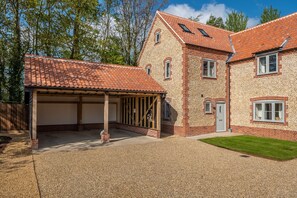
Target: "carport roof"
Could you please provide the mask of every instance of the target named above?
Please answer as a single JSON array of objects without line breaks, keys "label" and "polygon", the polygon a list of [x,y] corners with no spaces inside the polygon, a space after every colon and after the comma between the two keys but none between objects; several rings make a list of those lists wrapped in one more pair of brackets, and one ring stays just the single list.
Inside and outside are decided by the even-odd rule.
[{"label": "carport roof", "polygon": [[166,92],[151,76],[147,75],[144,69],[140,67],[109,64],[82,61],[39,56],[33,55],[25,55],[25,88],[55,88],[76,89],[89,90],[112,91],[155,93],[164,93]]}]

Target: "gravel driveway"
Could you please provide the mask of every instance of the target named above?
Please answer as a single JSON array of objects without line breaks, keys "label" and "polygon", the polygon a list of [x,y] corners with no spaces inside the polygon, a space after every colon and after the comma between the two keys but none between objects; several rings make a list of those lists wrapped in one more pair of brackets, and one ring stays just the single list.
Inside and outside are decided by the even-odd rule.
[{"label": "gravel driveway", "polygon": [[107,147],[90,150],[44,153],[35,154],[36,172],[42,197],[202,197],[297,197],[297,159],[285,162],[280,162],[254,157],[244,157],[239,153],[219,148],[191,139],[175,137],[167,137],[164,141],[134,145],[127,145],[116,147]]}]

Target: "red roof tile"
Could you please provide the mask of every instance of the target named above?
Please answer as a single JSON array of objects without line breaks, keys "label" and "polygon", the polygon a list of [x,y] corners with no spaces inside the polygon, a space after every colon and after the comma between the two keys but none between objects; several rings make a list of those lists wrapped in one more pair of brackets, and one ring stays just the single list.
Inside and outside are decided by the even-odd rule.
[{"label": "red roof tile", "polygon": [[283,50],[297,48],[297,13],[292,14],[267,23],[236,33],[232,34],[231,37],[235,50],[235,54],[231,60],[231,62],[249,58],[253,57],[255,53],[267,51],[275,49],[280,48],[284,41],[289,38],[288,43],[284,46]]},{"label": "red roof tile", "polygon": [[[176,16],[166,13],[158,11],[157,14],[159,16],[163,19],[165,23],[167,23],[170,27],[184,43],[203,47],[219,50],[229,52],[233,52],[230,43],[229,37],[233,32],[218,28],[198,22],[193,21],[188,19]],[[182,24],[186,25],[186,27],[193,33],[184,32],[180,26],[179,27],[179,23]],[[210,37],[206,37],[202,35],[198,28],[205,30],[206,32]]]},{"label": "red roof tile", "polygon": [[46,88],[60,88],[83,89],[103,90],[114,91],[129,91],[134,92],[157,93],[165,93],[165,91],[152,77],[147,75],[144,69],[139,67],[115,65],[72,60],[64,59],[60,59],[31,55],[26,55],[25,60],[25,87]]}]

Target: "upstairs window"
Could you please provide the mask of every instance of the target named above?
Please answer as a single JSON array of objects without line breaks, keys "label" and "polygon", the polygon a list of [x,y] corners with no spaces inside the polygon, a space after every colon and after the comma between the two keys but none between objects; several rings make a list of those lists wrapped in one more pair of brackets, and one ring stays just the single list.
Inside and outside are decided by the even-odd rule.
[{"label": "upstairs window", "polygon": [[262,56],[260,56],[256,59],[258,59],[257,68],[257,74],[260,75],[275,73],[279,72],[278,71],[278,55],[276,52],[275,54],[271,54]]},{"label": "upstairs window", "polygon": [[170,79],[171,75],[171,63],[168,59],[165,63],[165,79]]},{"label": "upstairs window", "polygon": [[198,29],[202,35],[206,37],[210,37],[206,32],[205,30],[198,28]]},{"label": "upstairs window", "polygon": [[155,44],[160,43],[160,32],[156,32],[155,35]]},{"label": "upstairs window", "polygon": [[203,75],[202,75],[203,77],[212,78],[216,78],[216,66],[215,61],[211,60],[203,60]]},{"label": "upstairs window", "polygon": [[146,73],[149,75],[151,74],[151,64],[148,64],[145,68]]},{"label": "upstairs window", "polygon": [[284,122],[284,101],[256,101],[253,106],[254,114],[253,118],[255,122],[256,121],[277,122]]},{"label": "upstairs window", "polygon": [[192,33],[186,26],[186,25],[178,23],[180,24],[177,24],[181,27],[184,32]]},{"label": "upstairs window", "polygon": [[151,73],[151,68],[149,66],[146,70],[147,74],[150,75]]}]

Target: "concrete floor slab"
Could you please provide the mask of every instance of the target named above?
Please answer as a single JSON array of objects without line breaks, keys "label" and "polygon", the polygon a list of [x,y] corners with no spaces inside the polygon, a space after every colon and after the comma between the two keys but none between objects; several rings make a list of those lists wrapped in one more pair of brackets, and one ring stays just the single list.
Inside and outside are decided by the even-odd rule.
[{"label": "concrete floor slab", "polygon": [[131,144],[141,144],[153,142],[162,141],[161,139],[158,139],[123,130],[119,129],[111,129],[110,134],[111,138],[109,143],[102,143],[100,139],[100,130],[73,131],[63,131],[41,132],[38,133],[39,145],[39,149],[34,152],[57,151],[85,150],[100,147],[128,145]]}]

